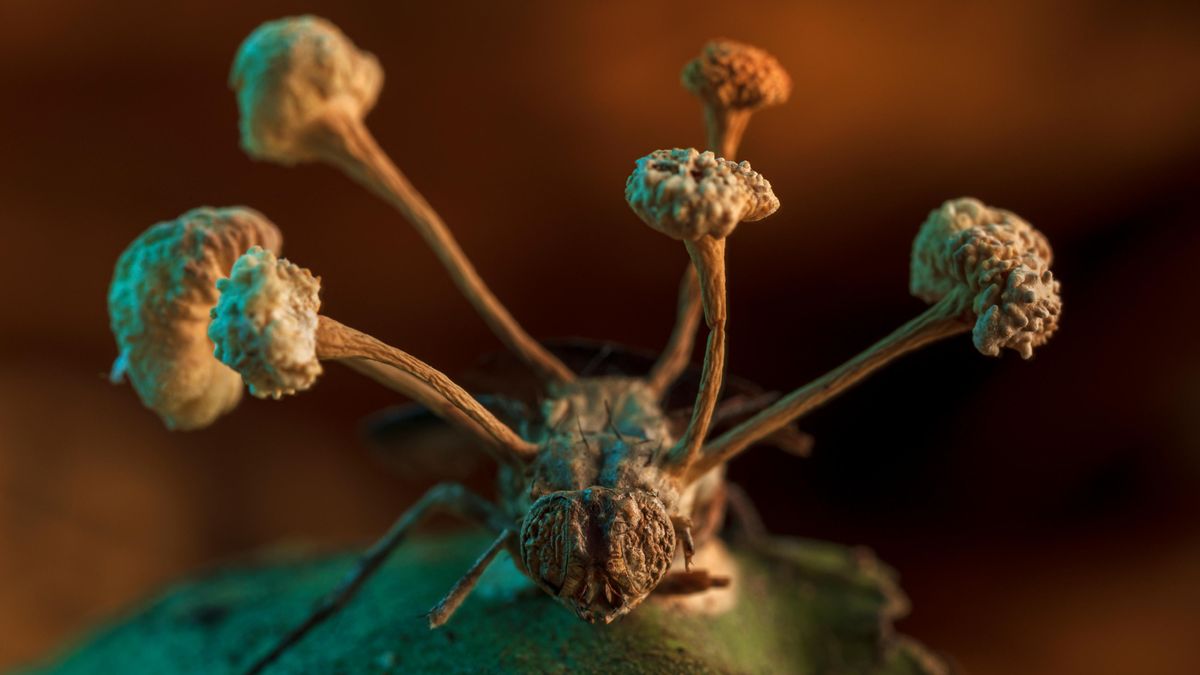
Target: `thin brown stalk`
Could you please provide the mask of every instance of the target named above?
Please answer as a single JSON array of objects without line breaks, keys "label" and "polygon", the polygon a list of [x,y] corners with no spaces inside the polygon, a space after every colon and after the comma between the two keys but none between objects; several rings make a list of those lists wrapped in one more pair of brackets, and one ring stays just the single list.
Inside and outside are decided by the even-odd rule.
[{"label": "thin brown stalk", "polygon": [[726,322],[725,240],[704,236],[697,241],[686,241],[685,244],[699,275],[702,300],[706,322],[710,331],[707,342],[700,387],[693,409],[693,415],[683,436],[667,455],[667,464],[676,475],[686,475],[689,468],[698,456],[710,426],[724,377],[726,338],[725,326]]},{"label": "thin brown stalk", "polygon": [[704,107],[708,147],[720,157],[730,160],[734,159],[752,114],[752,110],[742,109],[729,109],[708,102]]},{"label": "thin brown stalk", "polygon": [[[650,388],[661,395],[684,371],[691,359],[694,346],[695,333],[699,323],[701,308],[701,296],[698,277],[694,265],[689,265],[681,279],[676,323],[668,343],[648,377]],[[730,160],[734,160],[751,116],[751,110],[731,110],[709,103],[704,106],[704,112],[708,147],[719,152],[720,156]]]},{"label": "thin brown stalk", "polygon": [[473,436],[489,445],[497,445],[498,441],[481,425],[422,380],[401,369],[375,361],[351,358],[340,360],[344,365],[388,388],[414,400],[444,420],[467,431]]},{"label": "thin brown stalk", "polygon": [[677,314],[675,326],[666,347],[655,364],[647,378],[649,388],[661,396],[678,378],[686,369],[692,358],[695,336],[700,320],[702,312],[701,296],[697,274],[694,266],[690,261],[680,283]]},{"label": "thin brown stalk", "polygon": [[[509,462],[527,461],[536,456],[538,449],[536,445],[523,439],[486,409],[473,397],[441,372],[406,352],[386,344],[373,337],[320,315],[317,333],[317,357],[326,360],[368,360],[386,365],[413,376],[442,398],[446,404],[455,407],[475,423],[465,430],[478,433],[481,429],[499,460]],[[408,390],[403,393],[414,398],[424,395],[420,390]],[[392,382],[397,388],[403,384],[399,379]]]},{"label": "thin brown stalk", "polygon": [[351,177],[389,202],[410,222],[433,250],[463,294],[501,341],[545,380],[570,383],[576,375],[562,362],[526,332],[487,286],[437,213],[380,147],[366,126],[359,120],[341,117],[330,121],[329,131],[315,140],[325,160],[337,166]]},{"label": "thin brown stalk", "polygon": [[930,307],[920,315],[845,363],[810,383],[797,389],[771,406],[707,444],[700,458],[691,467],[687,479],[695,480],[711,469],[728,461],[750,446],[847,389],[899,356],[941,339],[968,331],[969,325],[960,320],[964,305],[961,295],[952,293]]}]

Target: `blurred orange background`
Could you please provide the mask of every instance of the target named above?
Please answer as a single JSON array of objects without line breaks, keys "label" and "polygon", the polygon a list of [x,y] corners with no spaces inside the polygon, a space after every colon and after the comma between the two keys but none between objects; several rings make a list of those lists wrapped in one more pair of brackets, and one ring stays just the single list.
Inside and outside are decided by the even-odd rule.
[{"label": "blurred orange background", "polygon": [[[784,206],[774,218],[741,228],[730,244],[730,369],[781,391],[822,373],[921,310],[906,292],[909,245],[919,223],[943,199],[968,194],[1015,211],[1045,231],[1055,245],[1066,308],[1061,333],[1031,361],[981,358],[964,339],[909,357],[803,421],[818,443],[809,461],[762,449],[735,462],[730,475],[750,490],[773,531],[869,545],[899,571],[916,611],[899,626],[976,674],[1200,673],[1200,318],[1200,241],[1193,204],[1200,182],[1200,5],[1193,3],[643,3],[176,3],[7,0],[0,8],[0,80],[3,159],[0,167],[0,614],[0,669],[41,657],[176,580],[264,545],[301,540],[346,547],[374,538],[439,475],[399,475],[371,455],[358,430],[362,417],[396,401],[391,393],[334,366],[313,391],[280,402],[252,400],[202,433],[169,433],[130,391],[103,379],[116,350],[107,329],[105,296],[114,261],[145,227],[199,205],[251,204],[282,226],[287,256],[323,276],[324,311],[460,376],[498,346],[412,230],[388,207],[324,166],[287,169],[251,161],[240,152],[227,70],[239,41],[263,20],[309,11],[329,17],[384,64],[388,81],[368,125],[445,218],[494,290],[534,336],[585,336],[656,349],[669,333],[683,248],[641,226],[622,201],[623,184],[634,159],[656,148],[702,144],[700,108],[678,85],[679,68],[711,37],[729,36],[776,53],[796,82],[791,103],[755,116],[741,153],[771,180]],[[447,473],[486,487],[487,467],[457,467]]]}]

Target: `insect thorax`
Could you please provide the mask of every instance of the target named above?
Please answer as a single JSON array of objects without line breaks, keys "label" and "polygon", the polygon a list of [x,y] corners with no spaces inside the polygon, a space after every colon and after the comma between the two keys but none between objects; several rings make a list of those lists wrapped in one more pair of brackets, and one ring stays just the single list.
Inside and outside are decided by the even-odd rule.
[{"label": "insect thorax", "polygon": [[594,486],[618,489],[643,489],[655,494],[671,508],[678,499],[677,490],[658,468],[658,461],[674,442],[667,419],[653,394],[641,379],[628,377],[585,378],[552,388],[542,405],[540,423],[532,427],[529,440],[536,442],[542,451],[521,476],[511,475],[502,477],[501,492],[515,516],[524,513],[535,500],[551,492],[579,490]]}]

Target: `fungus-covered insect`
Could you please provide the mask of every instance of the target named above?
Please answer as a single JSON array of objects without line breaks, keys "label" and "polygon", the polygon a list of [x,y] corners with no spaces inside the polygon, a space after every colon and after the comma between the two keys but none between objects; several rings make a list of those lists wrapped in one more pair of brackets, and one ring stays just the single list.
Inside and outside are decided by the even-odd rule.
[{"label": "fungus-covered insect", "polygon": [[[687,149],[657,150],[638,160],[624,191],[630,207],[650,228],[683,242],[691,260],[681,285],[676,326],[663,353],[646,376],[581,376],[526,333],[484,284],[439,217],[374,141],[363,121],[382,85],[382,70],[373,56],[358,50],[332,23],[305,16],[266,23],[248,37],[237,55],[230,80],[239,101],[243,147],[254,157],[286,164],[319,160],[331,164],[393,204],[430,244],[464,294],[510,351],[533,370],[544,384],[542,408],[513,426],[436,369],[399,349],[320,314],[319,278],[276,255],[280,246],[275,228],[254,212],[257,235],[235,238],[242,254],[234,263],[223,238],[192,239],[190,257],[206,261],[205,274],[181,263],[179,274],[126,263],[144,247],[142,237],[122,257],[109,298],[114,327],[130,372],[164,372],[181,382],[191,367],[197,375],[180,404],[206,399],[209,384],[222,392],[235,371],[257,397],[277,397],[310,388],[321,372],[320,360],[341,362],[412,398],[481,441],[500,466],[500,503],[493,503],[453,483],[431,489],[364,555],[358,567],[306,620],[256,659],[246,672],[257,673],[349,601],[413,527],[431,511],[449,511],[494,532],[494,542],[428,615],[431,628],[447,622],[500,551],[508,550],[521,572],[583,621],[608,623],[632,611],[653,592],[696,593],[731,583],[724,569],[692,569],[693,553],[712,538],[725,509],[724,464],[751,445],[786,430],[792,421],[898,355],[941,338],[972,330],[979,351],[993,355],[1006,346],[1027,357],[1055,331],[1060,305],[1046,238],[1016,216],[969,199],[951,200],[932,213],[913,245],[912,292],[932,304],[926,312],[824,377],[781,398],[716,438],[710,436],[724,377],[726,307],[724,258],[727,240],[739,223],[766,218],[780,207],[768,180],[733,157],[752,110],[785,101],[791,82],[776,60],[759,49],[728,41],[713,42],[683,71],[683,84],[702,99],[712,152]],[[702,312],[709,330],[699,387],[686,429],[677,438],[661,406],[665,395],[687,367]],[[202,427],[237,403],[223,393],[180,427]],[[208,312],[207,337],[219,362],[196,358],[195,314]],[[177,332],[188,337],[183,349],[139,349],[134,339],[170,341]],[[128,329],[135,320],[162,328],[160,338]],[[187,223],[212,211],[184,215],[180,232],[196,229]]]}]

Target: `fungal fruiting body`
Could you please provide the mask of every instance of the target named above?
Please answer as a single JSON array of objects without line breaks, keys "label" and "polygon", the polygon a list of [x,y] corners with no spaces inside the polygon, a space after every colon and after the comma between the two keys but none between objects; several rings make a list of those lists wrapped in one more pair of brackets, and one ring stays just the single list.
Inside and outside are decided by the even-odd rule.
[{"label": "fungal fruiting body", "polygon": [[[333,165],[392,204],[424,237],[461,290],[499,339],[545,381],[541,409],[511,426],[446,375],[412,355],[320,313],[318,277],[277,255],[280,237],[272,225],[256,212],[199,210],[148,231],[120,258],[110,297],[114,332],[138,394],[173,427],[200,427],[235,403],[243,380],[255,396],[278,397],[312,388],[325,361],[338,361],[415,400],[476,438],[500,465],[499,504],[446,483],[429,490],[365,555],[353,576],[318,605],[307,619],[255,658],[245,672],[258,673],[344,605],[424,515],[443,509],[492,531],[493,543],[428,615],[431,628],[447,622],[500,551],[508,550],[518,569],[582,620],[607,623],[627,614],[656,592],[695,593],[730,584],[729,570],[691,569],[694,552],[712,539],[724,513],[723,464],[902,354],[941,339],[970,332],[980,352],[994,356],[1007,347],[1028,358],[1057,328],[1061,305],[1046,237],[1015,215],[967,198],[948,201],[921,226],[912,250],[912,293],[931,304],[919,315],[841,366],[771,403],[764,400],[752,417],[714,438],[709,437],[723,384],[726,341],[726,242],[740,222],[764,219],[780,207],[769,182],[746,162],[732,160],[751,112],[786,100],[792,84],[778,62],[759,48],[717,40],[684,69],[683,82],[705,104],[710,149],[658,149],[637,160],[624,190],[629,207],[650,229],[682,242],[691,262],[681,282],[676,325],[666,350],[647,376],[580,377],[523,330],[484,283],[439,216],[378,146],[361,121],[377,97],[383,76],[377,61],[322,18],[302,17],[269,22],[250,35],[238,53],[231,78],[242,113],[242,145],[251,156],[285,164],[317,160]],[[708,329],[701,380],[686,429],[674,430],[660,405],[689,361],[701,313]]]},{"label": "fungal fruiting body", "polygon": [[930,214],[914,241],[909,288],[914,295],[932,304],[960,287],[973,297],[971,310],[975,316],[972,341],[982,354],[997,356],[1001,348],[1012,348],[1027,359],[1032,357],[1033,349],[1042,345],[1056,332],[1061,304],[1058,282],[1050,269],[1052,251],[1046,237],[1012,212],[988,207],[974,198],[963,198],[948,201]]},{"label": "fungal fruiting body", "polygon": [[319,304],[319,280],[307,270],[275,257],[271,252],[254,246],[237,260],[228,277],[217,281],[220,298],[212,311],[208,334],[215,346],[214,354],[223,363],[240,373],[251,393],[261,398],[275,398],[307,389],[315,382],[322,369],[315,354]]},{"label": "fungal fruiting body", "polygon": [[312,147],[327,126],[341,116],[360,120],[373,108],[383,83],[383,71],[374,55],[358,49],[335,25],[320,17],[304,16],[265,23],[243,43],[236,56],[230,77],[230,84],[237,91],[242,146],[250,156],[287,165],[319,159]]},{"label": "fungal fruiting body", "polygon": [[118,364],[114,368],[114,380],[126,376],[145,405],[159,414],[167,427],[174,429],[197,429],[208,425],[239,402],[243,389],[240,376],[213,357],[213,346],[207,336],[209,313],[218,298],[216,282],[227,275],[235,259],[251,245],[278,252],[282,240],[278,229],[259,212],[244,207],[216,208],[203,207],[187,212],[175,220],[153,225],[130,244],[118,259],[108,295],[111,328],[119,348]]},{"label": "fungal fruiting body", "polygon": [[253,157],[288,165],[303,161],[320,161],[331,165],[393,205],[429,244],[459,289],[505,345],[548,381],[570,381],[574,374],[522,328],[488,288],[442,220],[377,143],[363,121],[376,99],[384,77],[375,57],[358,49],[343,33],[326,20],[306,15],[267,22],[251,33],[240,47],[229,79],[237,97],[241,117],[242,147]]},{"label": "fungal fruiting body", "polygon": [[777,60],[766,51],[753,46],[727,39],[719,39],[708,42],[697,57],[686,64],[681,74],[682,86],[702,101],[708,134],[708,147],[729,160],[733,158],[753,112],[762,108],[782,104],[789,98],[792,87],[791,78]]},{"label": "fungal fruiting body", "polygon": [[779,207],[779,202],[766,179],[752,169],[749,162],[734,162],[717,157],[713,152],[674,148],[669,150],[658,150],[636,161],[634,170],[626,181],[625,197],[632,210],[651,228],[674,239],[694,241],[705,235],[720,238],[729,236],[740,222],[760,220],[774,213]]}]

